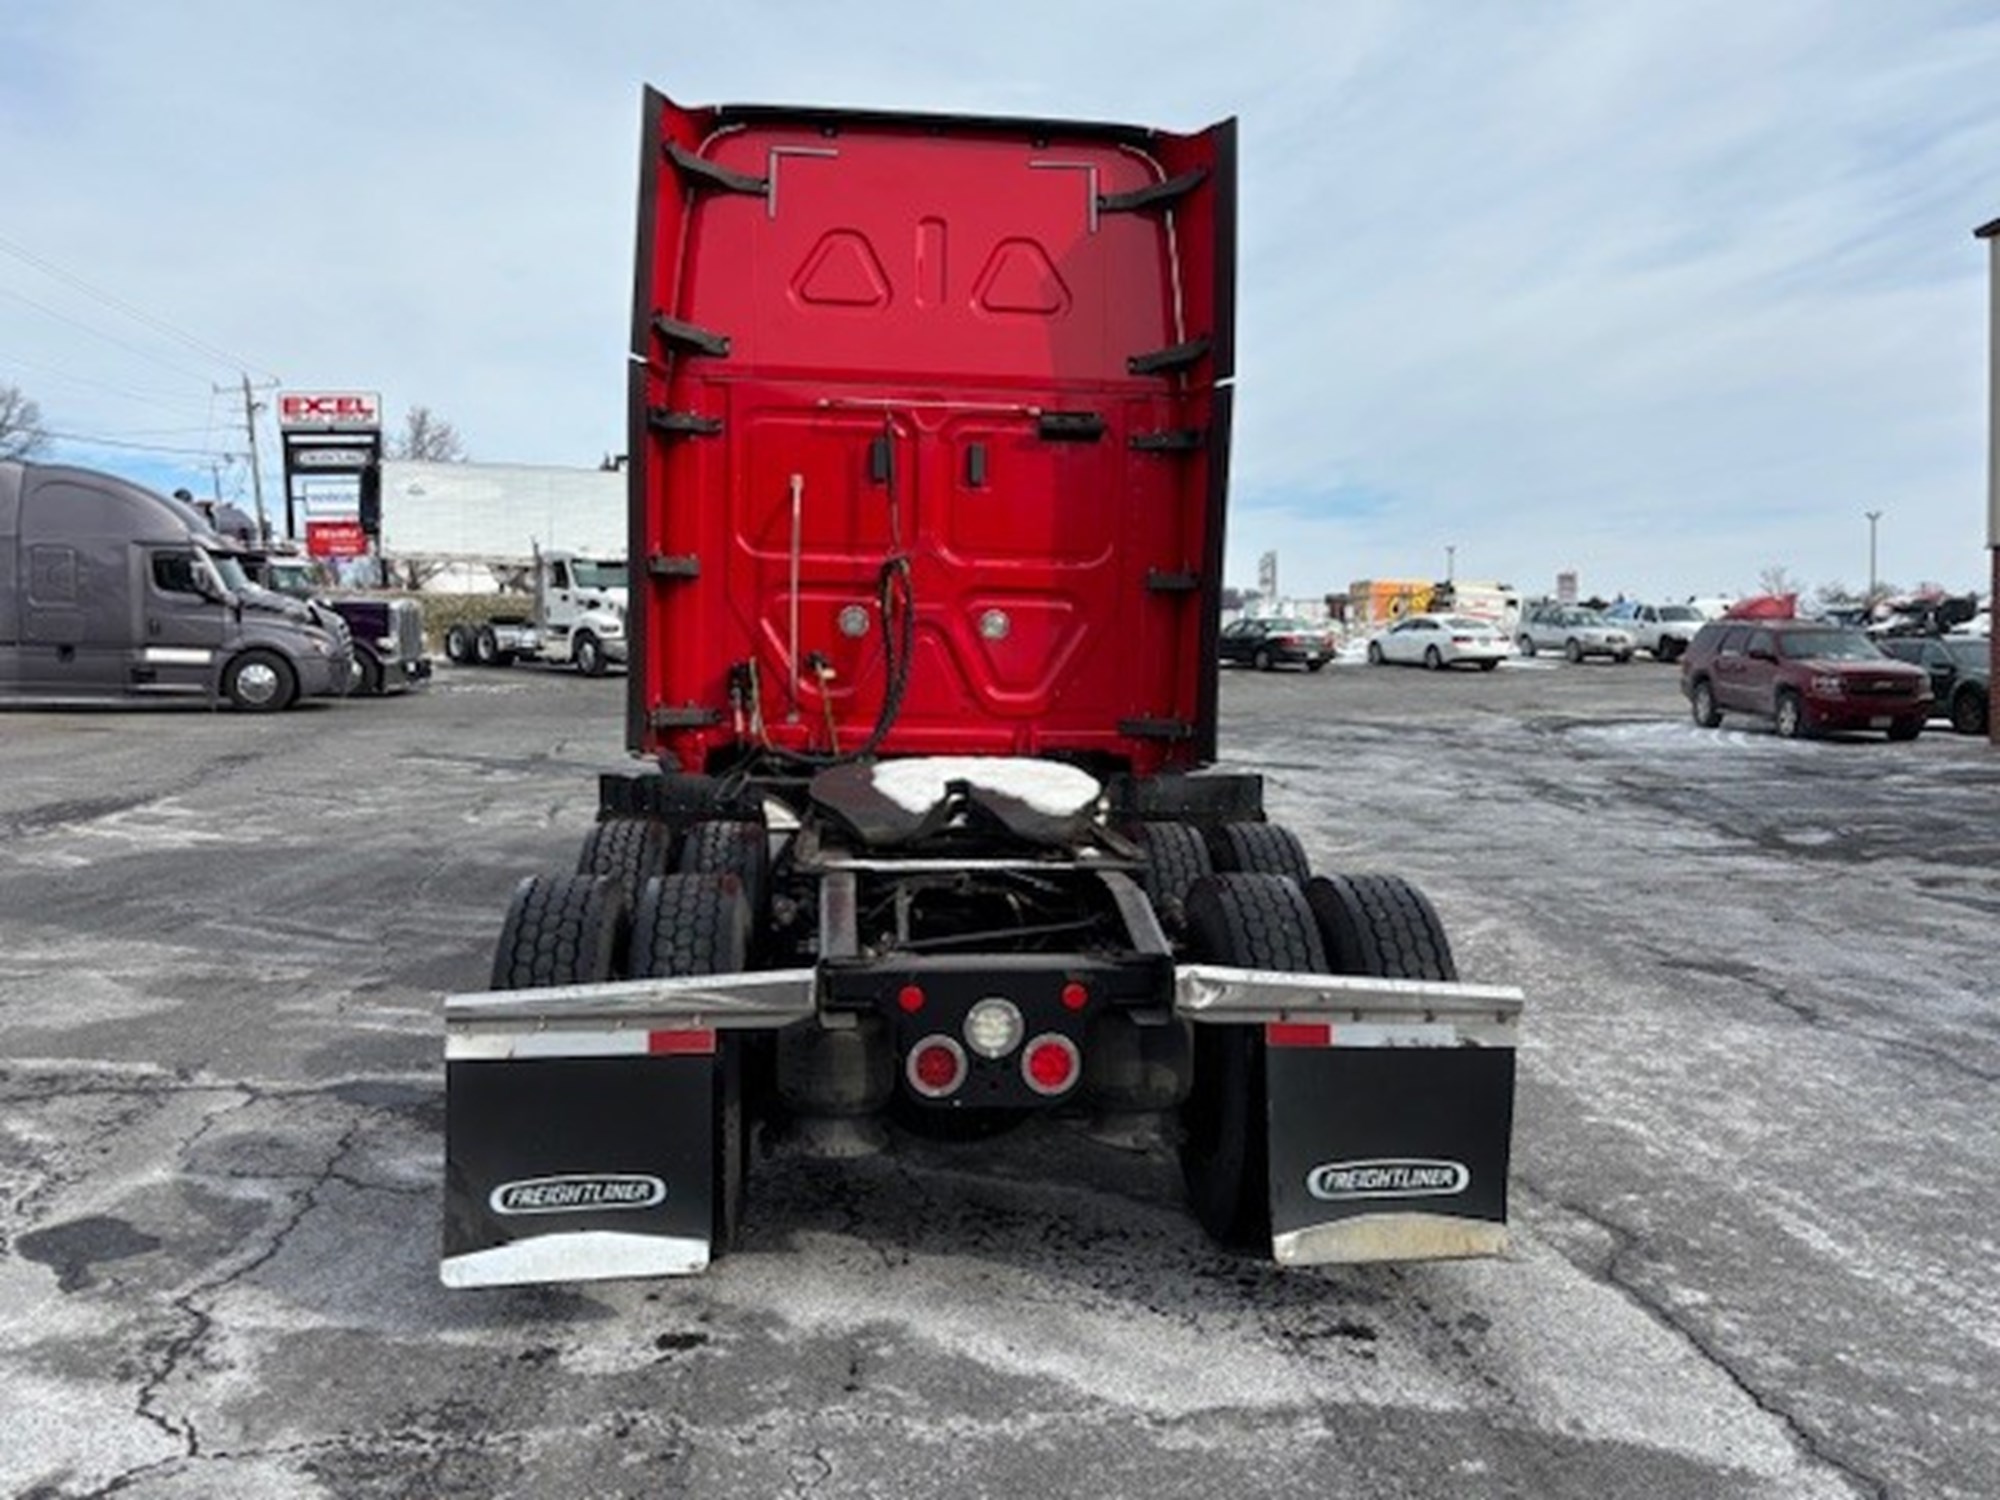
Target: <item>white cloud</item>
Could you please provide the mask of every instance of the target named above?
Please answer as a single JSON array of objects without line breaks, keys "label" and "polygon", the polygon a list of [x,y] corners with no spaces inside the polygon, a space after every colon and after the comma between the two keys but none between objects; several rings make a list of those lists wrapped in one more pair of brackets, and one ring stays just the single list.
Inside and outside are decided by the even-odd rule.
[{"label": "white cloud", "polygon": [[[1986,6],[1661,3],[1612,6],[1020,4],[1009,7],[623,4],[347,8],[78,4],[16,10],[0,38],[0,235],[293,384],[381,388],[393,413],[423,401],[453,420],[481,458],[586,464],[624,444],[623,387],[640,85],[682,96],[1135,119],[1188,128],[1234,112],[1243,121],[1241,360],[1231,578],[1252,578],[1257,552],[1278,547],[1288,588],[1313,592],[1368,575],[1438,572],[1453,545],[1459,573],[1546,585],[1559,567],[1580,567],[1586,588],[1670,593],[1749,586],[1770,562],[1812,580],[1861,580],[1868,509],[1882,509],[1882,573],[1968,584],[1983,578],[1983,257],[1967,230],[2000,211],[1999,23]],[[114,435],[186,427],[190,447],[226,441],[227,406],[206,389],[236,372],[0,254],[0,378],[26,385],[58,429]],[[160,354],[152,360],[52,319],[23,296]]]}]

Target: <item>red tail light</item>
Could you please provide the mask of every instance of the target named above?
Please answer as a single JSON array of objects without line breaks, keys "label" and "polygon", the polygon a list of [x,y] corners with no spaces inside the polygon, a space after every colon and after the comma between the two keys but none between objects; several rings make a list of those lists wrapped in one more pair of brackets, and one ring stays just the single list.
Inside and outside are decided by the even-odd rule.
[{"label": "red tail light", "polygon": [[920,1040],[909,1054],[906,1063],[906,1078],[911,1088],[922,1097],[933,1099],[942,1098],[956,1091],[964,1083],[968,1066],[965,1054],[956,1039],[937,1033]]},{"label": "red tail light", "polygon": [[1030,1089],[1043,1096],[1054,1096],[1067,1091],[1075,1082],[1080,1072],[1080,1054],[1075,1044],[1066,1037],[1056,1034],[1047,1034],[1030,1040],[1023,1054],[1022,1065],[1023,1079]]}]

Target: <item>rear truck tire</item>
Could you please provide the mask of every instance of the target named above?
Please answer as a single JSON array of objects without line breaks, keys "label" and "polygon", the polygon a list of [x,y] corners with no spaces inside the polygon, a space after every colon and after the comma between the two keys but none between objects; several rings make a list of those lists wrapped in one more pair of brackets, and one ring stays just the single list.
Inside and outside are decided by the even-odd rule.
[{"label": "rear truck tire", "polygon": [[1531,636],[1523,634],[1518,640],[1517,644],[1521,655],[1526,658],[1533,658],[1537,653],[1536,644]]},{"label": "rear truck tire", "polygon": [[290,664],[278,653],[260,648],[253,648],[242,653],[229,663],[222,680],[222,691],[236,710],[253,713],[279,712],[290,706],[298,696],[297,676]]},{"label": "rear truck tire", "polygon": [[1565,659],[1573,665],[1581,663],[1584,658],[1584,652],[1579,642],[1573,638],[1565,642],[1564,653]]},{"label": "rear truck tire", "polygon": [[578,634],[573,647],[573,660],[581,675],[596,677],[604,675],[607,665],[607,659],[603,648],[594,633],[585,632]]},{"label": "rear truck tire", "polygon": [[490,625],[478,627],[474,637],[473,658],[479,666],[497,666],[502,664],[501,658],[503,654],[496,631]]},{"label": "rear truck tire", "polygon": [[1887,731],[1887,737],[1892,741],[1903,742],[1912,741],[1918,738],[1923,730],[1925,721],[1921,715],[1895,720]]},{"label": "rear truck tire", "polygon": [[539,875],[526,878],[516,888],[494,954],[490,988],[504,990],[602,981],[615,977],[627,913],[626,900],[616,881],[604,875]]},{"label": "rear truck tire", "polygon": [[769,855],[767,830],[761,822],[712,820],[696,822],[684,829],[677,867],[681,873],[695,875],[733,875],[741,882],[743,895],[749,904],[753,933],[764,925],[769,884]]},{"label": "rear truck tire", "polygon": [[1275,658],[1268,648],[1259,648],[1253,658],[1253,665],[1256,670],[1267,672],[1275,669]]},{"label": "rear truck tire", "polygon": [[1690,696],[1691,713],[1696,726],[1713,730],[1721,724],[1722,715],[1716,704],[1712,685],[1707,678],[1699,678],[1693,684]]},{"label": "rear truck tire", "polygon": [[475,659],[475,636],[472,627],[461,623],[449,626],[444,633],[443,648],[446,658],[457,665],[471,664]]},{"label": "rear truck tire", "polygon": [[1417,887],[1393,875],[1315,877],[1305,888],[1306,899],[1334,972],[1346,975],[1402,979],[1452,981],[1459,977],[1444,928],[1433,906]]},{"label": "rear truck tire", "polygon": [[[687,977],[740,972],[748,968],[752,917],[740,880],[731,875],[666,874],[646,880],[635,910],[626,969],[633,978]],[[728,1031],[717,1029],[714,1135],[716,1144],[712,1190],[711,1255],[718,1258],[735,1248],[749,1171],[743,1083],[744,1039]]]},{"label": "rear truck tire", "polygon": [[379,696],[384,692],[385,680],[382,665],[373,654],[356,646],[353,657],[350,678],[350,695]]},{"label": "rear truck tire", "polygon": [[1779,737],[1787,739],[1796,739],[1804,737],[1807,731],[1803,703],[1796,693],[1789,690],[1781,690],[1776,698],[1774,719],[1775,729]]},{"label": "rear truck tire", "polygon": [[1299,839],[1285,826],[1265,822],[1232,822],[1219,825],[1212,832],[1209,853],[1215,871],[1289,876],[1302,886],[1311,877],[1309,863]]},{"label": "rear truck tire", "polygon": [[631,977],[681,977],[743,972],[749,966],[753,916],[742,880],[733,874],[673,873],[652,876],[645,881],[634,909],[626,967]]},{"label": "rear truck tire", "polygon": [[1370,642],[1367,648],[1367,660],[1369,664],[1378,666],[1385,664],[1385,657],[1378,642]]},{"label": "rear truck tire", "polygon": [[1975,686],[1967,685],[1959,688],[1952,698],[1950,708],[1950,722],[1957,733],[1976,736],[1987,734],[1989,725],[1989,697]]},{"label": "rear truck tire", "polygon": [[[1203,1229],[1216,1241],[1233,1249],[1268,1249],[1271,1234],[1263,1029],[1256,1024],[1204,1024],[1195,1026],[1192,1086],[1181,1116],[1180,1160],[1190,1208]],[[1197,882],[1188,895],[1189,950],[1195,959],[1233,966],[1301,972],[1327,972],[1326,952],[1303,894],[1295,881],[1280,875],[1224,873]]]},{"label": "rear truck tire", "polygon": [[1424,664],[1427,669],[1433,671],[1441,670],[1443,666],[1441,654],[1435,646],[1426,647],[1424,658]]},{"label": "rear truck tire", "polygon": [[1210,852],[1198,829],[1188,823],[1154,822],[1139,826],[1138,840],[1145,852],[1147,861],[1143,879],[1144,889],[1162,923],[1178,927],[1184,921],[1186,894],[1195,882],[1214,873]]},{"label": "rear truck tire", "polygon": [[604,818],[586,833],[580,849],[576,867],[577,874],[608,875],[618,882],[629,902],[636,902],[648,879],[666,874],[671,867],[672,832],[663,824],[651,818],[620,816]]}]

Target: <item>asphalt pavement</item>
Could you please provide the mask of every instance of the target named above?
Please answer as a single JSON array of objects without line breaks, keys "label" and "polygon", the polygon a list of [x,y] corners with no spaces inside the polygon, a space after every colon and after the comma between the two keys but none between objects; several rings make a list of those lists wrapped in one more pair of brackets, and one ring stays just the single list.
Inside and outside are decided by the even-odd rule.
[{"label": "asphalt pavement", "polygon": [[444,667],[428,692],[256,718],[201,711],[0,712],[0,1493],[37,1497],[855,1495],[1758,1497],[2000,1495],[1998,1279],[2000,752],[1935,727],[1919,741],[1783,741],[1754,725],[1692,726],[1668,668],[1642,661],[1441,674],[1344,664],[1318,674],[1229,672],[1221,695],[1227,764],[1266,773],[1271,813],[1298,830],[1317,869],[1408,875],[1439,905],[1465,977],[1527,990],[1509,1256],[1495,1262],[1283,1271],[1217,1251],[1185,1215],[1170,1153],[1111,1149],[1058,1122],[969,1148],[919,1143],[860,1161],[780,1154],[755,1163],[743,1248],[698,1280],[448,1293],[435,1279],[442,1158],[441,996],[482,986],[507,896],[522,873],[567,867],[595,812],[595,771],[622,768],[623,679]]}]

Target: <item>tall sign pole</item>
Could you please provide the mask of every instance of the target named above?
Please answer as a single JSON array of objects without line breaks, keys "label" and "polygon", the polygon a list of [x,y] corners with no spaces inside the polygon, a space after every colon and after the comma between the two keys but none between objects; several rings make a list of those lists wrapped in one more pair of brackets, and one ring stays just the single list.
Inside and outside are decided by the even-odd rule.
[{"label": "tall sign pole", "polygon": [[[245,372],[241,377],[241,389],[256,517],[260,542],[268,544],[271,537],[271,528],[264,502],[261,465],[259,455],[256,418],[263,406],[255,400],[255,391],[275,389],[275,382],[254,386]],[[212,386],[213,393],[220,394],[231,387]],[[290,534],[289,506],[286,531]],[[218,479],[216,496],[220,500]]]},{"label": "tall sign pole", "polygon": [[362,391],[285,391],[278,396],[278,421],[283,445],[288,537],[296,537],[295,508],[303,511],[306,551],[313,557],[342,561],[369,556],[379,533],[379,463],[381,447],[381,400],[377,393]]},{"label": "tall sign pole", "polygon": [[[2000,218],[1976,230],[1977,237],[1988,241],[1990,260],[1989,325],[1989,403],[1988,542],[1991,559],[1991,579],[1988,598],[1989,615],[2000,593]],[[1991,635],[1989,642],[1989,673],[2000,677],[2000,635]],[[1989,742],[2000,747],[2000,719],[1988,709]]]},{"label": "tall sign pole", "polygon": [[[261,466],[257,438],[256,412],[259,408],[254,401],[249,377],[246,372],[242,376],[242,391],[244,403],[253,494],[260,541],[266,543],[270,541],[270,527],[265,508],[261,479]],[[289,502],[287,512],[287,536],[292,535]]]}]

